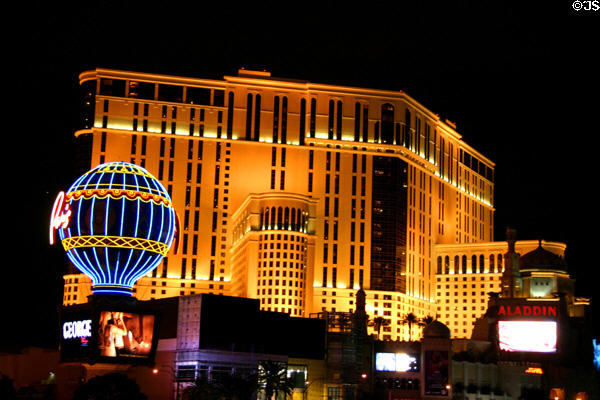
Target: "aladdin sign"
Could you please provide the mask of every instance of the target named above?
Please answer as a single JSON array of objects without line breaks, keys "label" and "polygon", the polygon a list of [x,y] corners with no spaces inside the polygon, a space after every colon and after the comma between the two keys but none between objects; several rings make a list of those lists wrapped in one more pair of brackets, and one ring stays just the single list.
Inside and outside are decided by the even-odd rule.
[{"label": "aladdin sign", "polygon": [[536,316],[557,317],[557,306],[539,305],[500,305],[498,311],[497,316]]}]

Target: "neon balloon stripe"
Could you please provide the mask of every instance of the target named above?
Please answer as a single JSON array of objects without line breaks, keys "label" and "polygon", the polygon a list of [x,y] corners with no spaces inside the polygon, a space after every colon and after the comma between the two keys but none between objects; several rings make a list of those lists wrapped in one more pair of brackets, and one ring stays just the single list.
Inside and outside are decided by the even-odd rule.
[{"label": "neon balloon stripe", "polygon": [[[135,198],[136,221],[134,225],[134,237],[138,237],[138,231],[140,215],[140,198]],[[136,191],[140,190],[139,189],[138,181],[137,180],[137,176],[134,175],[133,178],[135,185]],[[126,269],[124,269],[119,278],[120,281],[123,281],[123,275],[126,271]],[[140,258],[138,257],[133,267],[134,270],[135,268],[139,262]],[[132,253],[130,253],[130,257],[128,260],[127,266],[129,267],[129,263],[131,258]],[[128,268],[129,271],[132,268]]]}]

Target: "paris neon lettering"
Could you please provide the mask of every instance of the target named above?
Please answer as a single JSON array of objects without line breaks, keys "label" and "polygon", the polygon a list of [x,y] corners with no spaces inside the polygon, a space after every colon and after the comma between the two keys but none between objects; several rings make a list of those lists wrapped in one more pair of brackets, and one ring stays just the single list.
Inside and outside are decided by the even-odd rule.
[{"label": "paris neon lettering", "polygon": [[71,215],[71,211],[69,207],[69,204],[65,202],[65,193],[62,191],[58,194],[52,209],[50,224],[49,241],[52,246],[55,240],[55,231],[59,229],[64,229],[68,227]]}]

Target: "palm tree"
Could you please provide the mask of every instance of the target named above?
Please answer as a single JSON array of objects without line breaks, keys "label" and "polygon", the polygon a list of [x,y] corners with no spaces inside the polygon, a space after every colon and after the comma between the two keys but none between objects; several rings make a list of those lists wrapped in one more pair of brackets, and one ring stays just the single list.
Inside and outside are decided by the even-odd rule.
[{"label": "palm tree", "polygon": [[292,381],[287,378],[287,367],[285,363],[271,360],[264,360],[259,362],[258,384],[259,390],[263,392],[266,400],[277,399],[279,393],[283,393],[284,398],[292,394],[294,387]]},{"label": "palm tree", "polygon": [[379,341],[380,332],[382,327],[390,325],[391,321],[380,316],[378,316],[369,322],[369,326],[373,327],[377,334],[377,338]]},{"label": "palm tree", "polygon": [[406,324],[408,325],[409,333],[409,341],[412,341],[412,326],[415,325],[419,324],[419,319],[416,315],[411,312],[411,313],[406,314],[401,322],[402,324]]},{"label": "palm tree", "polygon": [[434,321],[436,320],[436,318],[430,315],[427,315],[419,320],[417,324],[422,328],[421,331],[421,337],[423,333],[423,329]]}]

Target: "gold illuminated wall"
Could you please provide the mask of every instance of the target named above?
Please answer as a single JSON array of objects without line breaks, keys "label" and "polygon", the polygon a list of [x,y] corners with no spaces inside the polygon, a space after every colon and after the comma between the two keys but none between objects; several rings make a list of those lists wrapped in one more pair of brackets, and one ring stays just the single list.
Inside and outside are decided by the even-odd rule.
[{"label": "gold illuminated wall", "polygon": [[[259,298],[262,308],[303,316],[322,311],[352,311],[355,306],[354,294],[360,286],[367,291],[367,310],[371,317],[380,316],[390,320],[381,336],[390,339],[409,338],[403,319],[410,311],[421,317],[436,314],[436,245],[493,242],[493,163],[463,141],[452,122],[444,121],[404,92],[338,86],[275,78],[266,72],[240,70],[237,76],[225,76],[221,81],[99,69],[80,74],[83,97],[83,127],[74,134],[87,147],[91,157],[86,168],[108,161],[129,161],[147,168],[169,190],[182,224],[179,254],[170,254],[154,272],[139,280],[134,291],[140,300],[210,292],[219,294]],[[382,250],[372,245],[372,238],[380,234],[372,214],[381,211],[379,198],[374,198],[373,186],[384,172],[379,164],[392,158],[403,175],[401,211],[404,220],[397,230],[400,243],[391,250],[397,259],[393,272],[397,290],[385,290],[372,280],[374,261]],[[65,276],[64,305],[85,302],[90,293],[89,280],[79,273]],[[389,268],[384,260],[377,279]]]}]

